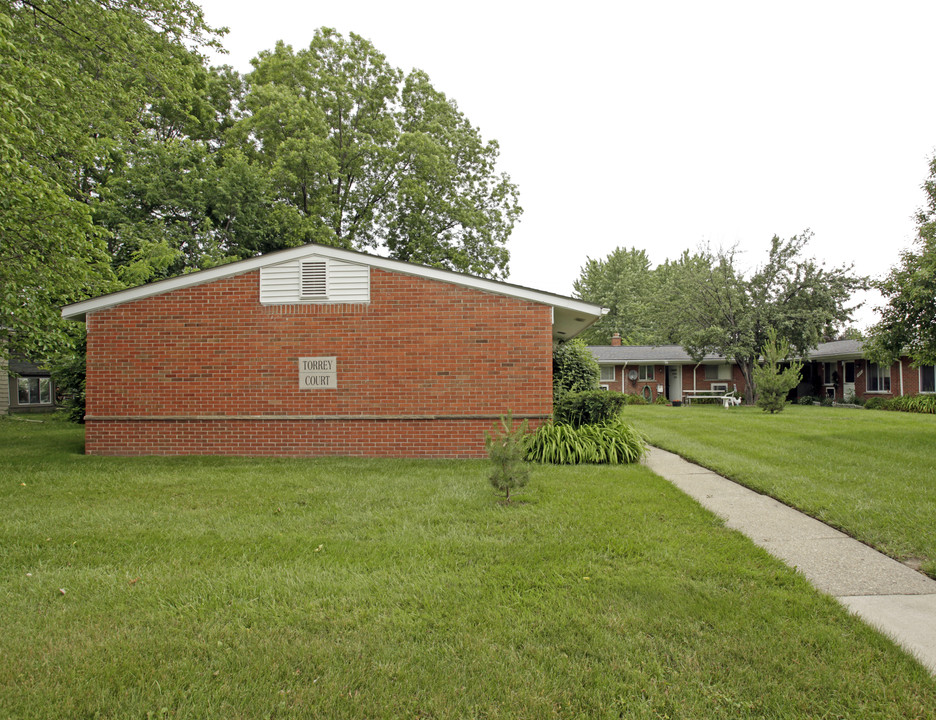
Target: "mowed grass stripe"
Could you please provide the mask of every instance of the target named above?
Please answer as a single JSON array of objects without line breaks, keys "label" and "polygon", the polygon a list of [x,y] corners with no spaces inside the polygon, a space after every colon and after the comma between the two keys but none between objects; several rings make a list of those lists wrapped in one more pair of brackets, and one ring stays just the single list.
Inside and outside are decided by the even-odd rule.
[{"label": "mowed grass stripe", "polygon": [[932,531],[936,508],[936,416],[836,408],[789,406],[781,413],[772,416],[752,407],[730,409],[699,405],[685,408],[627,407],[625,414],[656,446],[670,450],[837,527],[897,559],[920,561],[925,572],[936,577],[936,532]]},{"label": "mowed grass stripe", "polygon": [[920,666],[782,565],[642,467],[536,467],[530,484],[509,507],[500,502],[486,481],[486,463],[331,459],[275,460],[208,458],[96,458],[79,455],[81,429],[52,423],[39,425],[0,420],[0,595],[6,617],[0,643],[0,717],[326,717],[333,718],[750,717],[934,717],[936,683]]}]

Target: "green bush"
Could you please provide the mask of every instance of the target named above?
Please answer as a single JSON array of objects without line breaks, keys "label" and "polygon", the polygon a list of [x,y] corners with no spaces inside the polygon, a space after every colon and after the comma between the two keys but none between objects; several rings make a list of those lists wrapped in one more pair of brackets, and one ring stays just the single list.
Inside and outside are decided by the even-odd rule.
[{"label": "green bush", "polygon": [[867,399],[864,408],[871,410],[876,410],[883,409],[885,402],[885,398],[876,396]]},{"label": "green bush", "polygon": [[820,404],[825,407],[830,407],[834,405],[834,399],[828,396],[825,396],[820,399]]},{"label": "green bush", "polygon": [[930,414],[936,414],[936,395],[924,394],[926,395],[899,396],[884,400],[881,407],[885,410],[904,412]]},{"label": "green bush", "polygon": [[811,395],[807,395],[798,399],[798,404],[800,405],[807,406],[812,405],[816,402],[818,402],[818,398]]},{"label": "green bush", "polygon": [[640,394],[625,394],[624,396],[626,405],[645,405],[649,404],[645,398]]},{"label": "green bush", "polygon": [[63,406],[67,417],[70,421],[84,424],[86,396],[86,336],[83,336],[76,346],[74,354],[57,358],[53,364],[51,371],[57,390],[63,394],[64,400]]},{"label": "green bush", "polygon": [[566,393],[588,391],[597,389],[599,385],[600,371],[594,356],[581,339],[576,338],[568,341],[558,343],[553,350],[553,383],[554,403],[558,403]]},{"label": "green bush", "polygon": [[580,392],[568,392],[561,397],[554,410],[554,420],[558,423],[570,424],[576,427],[583,425],[600,423],[611,420],[617,416],[628,401],[622,393],[602,390],[592,390]]},{"label": "green bush", "polygon": [[669,402],[665,395],[659,394],[654,401],[654,404],[661,405],[665,405]]},{"label": "green bush", "polygon": [[645,443],[639,432],[621,418],[601,423],[577,427],[567,424],[554,423],[541,426],[534,434],[527,453],[527,459],[538,462],[554,464],[619,464],[637,462],[645,454]]}]

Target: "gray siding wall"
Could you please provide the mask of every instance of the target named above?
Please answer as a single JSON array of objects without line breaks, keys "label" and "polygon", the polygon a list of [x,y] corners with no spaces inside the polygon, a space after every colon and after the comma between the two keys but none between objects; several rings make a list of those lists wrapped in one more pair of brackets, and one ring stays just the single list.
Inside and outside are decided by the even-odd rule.
[{"label": "gray siding wall", "polygon": [[7,371],[8,363],[5,359],[0,359],[0,414],[9,412],[10,398],[10,379]]}]

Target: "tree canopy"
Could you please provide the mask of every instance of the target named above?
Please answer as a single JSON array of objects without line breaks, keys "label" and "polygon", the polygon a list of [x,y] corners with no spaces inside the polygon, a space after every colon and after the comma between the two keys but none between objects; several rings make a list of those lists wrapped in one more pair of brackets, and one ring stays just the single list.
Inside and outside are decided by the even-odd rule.
[{"label": "tree canopy", "polygon": [[500,278],[507,274],[506,242],[520,213],[517,189],[506,174],[495,171],[499,150],[496,141],[485,142],[453,101],[433,87],[427,75],[417,69],[404,76],[369,41],[352,33],[346,38],[329,28],[318,29],[307,49],[296,51],[282,43],[254,59],[244,103],[246,114],[234,128],[246,142],[248,157],[268,170],[276,193],[292,215],[296,242],[316,241],[356,249],[381,248],[394,258]]},{"label": "tree canopy", "polygon": [[185,0],[9,0],[0,4],[0,164],[4,178],[0,192],[0,354],[19,353],[42,359],[67,342],[67,331],[58,314],[59,304],[114,288],[105,233],[94,220],[94,206],[99,197],[96,173],[116,146],[132,142],[142,129],[141,117],[156,96],[174,102],[184,95],[194,68],[193,49],[215,42],[216,32],[205,25],[200,8]]},{"label": "tree canopy", "polygon": [[882,294],[886,302],[879,310],[882,319],[869,330],[870,339],[866,346],[867,353],[880,362],[890,362],[901,355],[908,354],[916,365],[936,364],[936,155],[929,162],[930,173],[923,185],[926,197],[925,204],[917,213],[917,235],[913,247],[901,253],[900,262],[882,279],[873,284]]},{"label": "tree canopy", "polygon": [[608,344],[614,332],[620,334],[623,344],[639,345],[665,341],[653,310],[654,303],[660,290],[662,274],[653,270],[645,250],[635,248],[627,249],[619,246],[603,260],[588,259],[573,287],[577,297],[608,308],[609,312],[581,335],[586,342],[593,344]]},{"label": "tree canopy", "polygon": [[318,29],[307,49],[296,52],[281,43],[253,59],[254,71],[243,77],[228,67],[207,68],[203,50],[219,46],[224,31],[207,26],[200,8],[191,0],[1,0],[0,5],[0,163],[5,179],[0,191],[0,354],[21,354],[39,360],[68,345],[73,328],[60,321],[59,306],[85,297],[310,241],[360,249],[376,249],[395,258],[501,278],[508,269],[507,240],[521,212],[516,185],[496,169],[499,150],[496,141],[484,141],[462,112],[417,69],[405,75],[362,37]]}]

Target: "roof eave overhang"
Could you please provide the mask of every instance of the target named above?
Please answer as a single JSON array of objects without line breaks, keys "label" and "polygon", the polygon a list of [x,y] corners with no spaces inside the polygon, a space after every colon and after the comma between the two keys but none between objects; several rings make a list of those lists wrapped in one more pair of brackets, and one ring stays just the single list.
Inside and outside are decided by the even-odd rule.
[{"label": "roof eave overhang", "polygon": [[155,282],[68,305],[62,308],[62,317],[84,322],[88,313],[98,312],[126,303],[254,271],[266,266],[292,261],[312,254],[386,270],[421,277],[542,304],[553,308],[553,339],[566,339],[574,337],[608,312],[605,308],[576,299],[512,284],[438,268],[429,267],[338,248],[309,244]]}]

